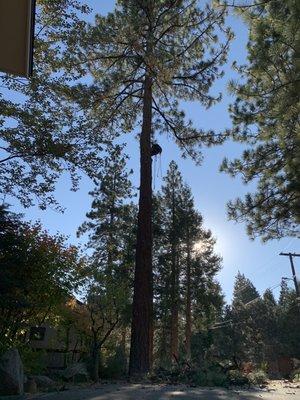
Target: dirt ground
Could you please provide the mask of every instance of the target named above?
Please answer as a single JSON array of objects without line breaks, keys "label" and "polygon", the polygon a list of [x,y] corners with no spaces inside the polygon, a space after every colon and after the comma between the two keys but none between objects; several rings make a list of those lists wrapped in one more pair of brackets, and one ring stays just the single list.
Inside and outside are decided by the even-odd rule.
[{"label": "dirt ground", "polygon": [[271,382],[267,388],[246,390],[237,388],[229,390],[218,388],[193,388],[183,385],[166,385],[134,384],[100,384],[86,388],[73,388],[69,390],[53,393],[28,396],[27,399],[38,400],[170,400],[181,400],[185,399],[190,400],[256,400],[260,399],[271,400],[300,400],[300,385],[292,384],[285,382]]}]

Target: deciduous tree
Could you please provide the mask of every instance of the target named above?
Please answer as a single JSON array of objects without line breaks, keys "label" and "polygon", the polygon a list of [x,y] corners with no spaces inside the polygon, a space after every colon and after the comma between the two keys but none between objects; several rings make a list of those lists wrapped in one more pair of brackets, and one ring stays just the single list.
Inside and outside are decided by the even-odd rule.
[{"label": "deciduous tree", "polygon": [[0,342],[2,346],[9,346],[17,343],[20,339],[20,335],[31,324],[41,324],[51,315],[55,314],[57,310],[68,298],[80,283],[83,277],[84,261],[75,247],[66,245],[64,236],[58,235],[51,235],[42,229],[41,224],[32,224],[22,221],[19,216],[12,214],[1,208],[0,213],[0,320]]},{"label": "deciduous tree", "polygon": [[18,199],[25,208],[37,203],[43,209],[49,206],[61,208],[56,202],[54,193],[58,179],[64,174],[70,176],[72,190],[77,190],[82,171],[93,179],[101,170],[103,155],[106,145],[115,134],[106,130],[104,137],[92,116],[72,102],[70,103],[63,94],[63,88],[72,84],[73,76],[67,73],[64,67],[66,42],[74,33],[82,31],[84,23],[82,19],[89,10],[81,1],[71,0],[38,0],[37,5],[34,49],[34,66],[33,75],[29,80],[6,74],[0,74],[0,196],[11,196]]}]

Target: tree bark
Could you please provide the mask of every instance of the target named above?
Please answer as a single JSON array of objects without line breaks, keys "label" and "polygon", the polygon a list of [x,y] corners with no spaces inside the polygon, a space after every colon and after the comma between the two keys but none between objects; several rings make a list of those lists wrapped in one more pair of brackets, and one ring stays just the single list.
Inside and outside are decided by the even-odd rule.
[{"label": "tree bark", "polygon": [[179,315],[178,302],[178,289],[177,278],[178,274],[176,262],[176,258],[174,258],[174,262],[172,262],[171,283],[171,327],[170,350],[171,363],[177,362],[178,358],[179,351],[178,328],[178,319]]},{"label": "tree bark", "polygon": [[122,326],[121,331],[121,343],[120,343],[122,355],[123,357],[123,362],[124,362],[123,366],[122,370],[123,369],[122,373],[125,375],[126,375],[128,371],[127,354],[126,347],[127,331],[126,326]]},{"label": "tree bark", "polygon": [[143,105],[143,118],[142,131],[140,137],[140,190],[138,220],[137,238],[135,267],[134,288],[130,355],[129,374],[131,375],[147,373],[151,369],[152,355],[153,325],[152,317],[153,311],[153,294],[152,271],[152,171],[151,148],[152,116],[152,80],[150,76],[146,75],[144,84]]},{"label": "tree bark", "polygon": [[190,361],[191,355],[191,343],[192,327],[191,304],[191,248],[189,234],[189,230],[187,233],[187,248],[186,271],[186,316],[185,337],[185,341],[186,359]]},{"label": "tree bark", "polygon": [[64,358],[64,367],[65,369],[68,365],[68,358],[70,343],[70,334],[71,326],[67,326],[66,329],[65,333],[66,333],[65,351]]},{"label": "tree bark", "polygon": [[179,284],[177,256],[176,230],[175,217],[175,194],[173,188],[172,201],[172,239],[171,254],[171,313],[170,352],[171,363],[177,362],[178,358],[179,349],[178,332],[178,322],[179,312],[178,305],[179,297],[178,292],[179,288]]},{"label": "tree bark", "polygon": [[99,354],[100,350],[97,344],[93,344],[92,349],[92,364],[91,373],[91,377],[94,382],[98,382],[99,380],[99,365],[100,359]]}]

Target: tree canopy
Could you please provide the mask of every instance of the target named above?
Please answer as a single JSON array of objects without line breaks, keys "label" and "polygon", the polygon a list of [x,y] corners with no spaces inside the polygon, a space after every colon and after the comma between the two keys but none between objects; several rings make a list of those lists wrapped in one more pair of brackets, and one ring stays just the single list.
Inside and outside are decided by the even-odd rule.
[{"label": "tree canopy", "polygon": [[232,133],[233,140],[250,145],[241,158],[232,161],[224,160],[221,169],[233,176],[241,174],[245,183],[253,182],[257,184],[256,192],[247,194],[244,199],[238,199],[228,204],[228,214],[231,219],[246,222],[248,234],[252,238],[259,236],[264,240],[299,235],[300,211],[300,158],[299,99],[300,93],[299,56],[300,37],[299,20],[300,15],[299,2],[292,0],[282,1],[270,0],[252,6],[236,8],[243,17],[249,27],[248,64],[237,68],[241,76],[241,82],[232,82],[231,88],[237,99],[230,109],[234,126]]},{"label": "tree canopy", "polygon": [[68,102],[62,94],[62,88],[72,84],[72,77],[64,70],[66,42],[73,33],[81,30],[84,23],[82,19],[89,11],[88,7],[75,0],[57,0],[53,1],[39,0],[37,4],[34,50],[34,66],[33,75],[29,80],[6,74],[0,74],[0,84],[2,89],[0,95],[0,196],[10,196],[18,199],[25,208],[37,203],[43,209],[49,206],[59,207],[54,196],[57,181],[64,173],[68,173],[71,179],[70,187],[74,190],[78,189],[79,180],[82,171],[92,178],[101,171],[103,151],[113,135],[106,131],[105,138],[96,127],[93,119],[73,103]]},{"label": "tree canopy", "polygon": [[0,211],[0,313],[1,328],[0,330],[1,346],[7,346],[15,342],[30,324],[41,324],[49,315],[54,313],[73,293],[83,279],[84,261],[76,247],[67,245],[63,236],[58,234],[53,236],[43,230],[40,224],[32,224],[22,221],[18,215],[9,212],[1,206]]}]

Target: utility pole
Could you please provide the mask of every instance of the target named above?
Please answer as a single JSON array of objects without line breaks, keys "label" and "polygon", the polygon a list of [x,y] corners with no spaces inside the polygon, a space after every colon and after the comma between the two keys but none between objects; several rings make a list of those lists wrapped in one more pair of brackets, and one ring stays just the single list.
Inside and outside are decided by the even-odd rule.
[{"label": "utility pole", "polygon": [[290,263],[292,271],[293,279],[297,296],[297,298],[300,298],[300,292],[298,283],[297,279],[294,265],[293,261],[293,257],[300,257],[300,254],[292,253],[284,253],[282,252],[278,255],[284,256],[288,256],[290,260]]}]

